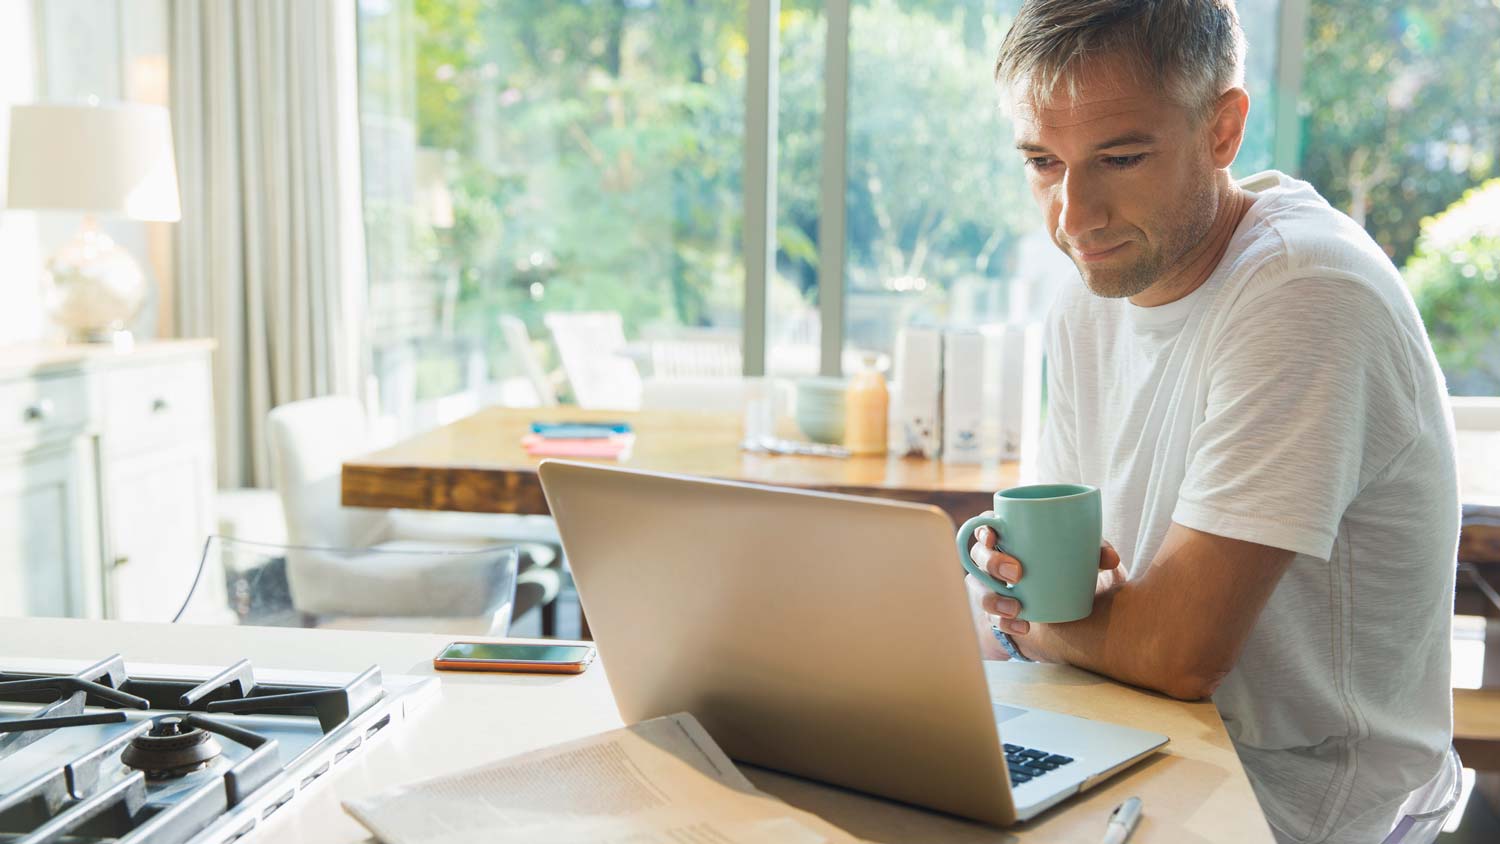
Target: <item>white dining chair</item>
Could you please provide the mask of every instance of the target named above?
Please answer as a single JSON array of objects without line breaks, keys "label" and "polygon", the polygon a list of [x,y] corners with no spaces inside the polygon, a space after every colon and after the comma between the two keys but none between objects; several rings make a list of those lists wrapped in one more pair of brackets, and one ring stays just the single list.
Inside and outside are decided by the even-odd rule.
[{"label": "white dining chair", "polygon": [[742,374],[742,354],[736,337],[704,339],[673,339],[653,340],[648,343],[651,376],[661,378],[718,378],[737,377]]},{"label": "white dining chair", "polygon": [[742,377],[652,377],[643,378],[641,410],[652,411],[743,413],[750,391],[750,381]]},{"label": "white dining chair", "polygon": [[[520,553],[513,615],[518,617],[533,607],[542,607],[544,635],[555,631],[555,602],[562,583],[559,567],[552,564],[561,556],[555,526],[547,517],[425,513],[345,507],[341,503],[341,465],[346,460],[368,450],[365,413],[359,403],[352,398],[333,396],[294,402],[272,409],[268,421],[273,478],[284,509],[288,545],[301,548],[365,548],[383,551],[417,552],[424,549],[462,553],[500,545],[515,545]],[[287,577],[296,609],[311,614],[412,616],[415,612],[412,602],[423,602],[422,614],[430,614],[429,592],[422,591],[422,584],[432,582],[429,573],[405,582],[398,567],[376,584],[354,570],[341,577],[340,565],[359,566],[358,559],[294,554],[287,558]],[[350,595],[350,584],[366,583],[373,593]]]},{"label": "white dining chair", "polygon": [[580,407],[592,409],[632,410],[641,408],[642,380],[637,364],[627,356],[622,318],[618,312],[552,312],[544,317],[571,387],[575,401]]},{"label": "white dining chair", "polygon": [[518,362],[526,379],[536,396],[538,406],[549,407],[556,406],[558,401],[555,389],[539,359],[525,324],[521,319],[513,315],[506,314],[499,317],[499,325],[510,356]]}]

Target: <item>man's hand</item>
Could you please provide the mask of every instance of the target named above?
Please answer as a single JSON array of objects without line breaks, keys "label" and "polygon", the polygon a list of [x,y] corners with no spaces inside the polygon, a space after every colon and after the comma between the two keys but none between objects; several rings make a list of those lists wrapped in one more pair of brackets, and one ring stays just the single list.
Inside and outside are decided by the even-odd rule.
[{"label": "man's hand", "polygon": [[[1016,638],[1031,633],[1031,623],[1016,618],[1022,607],[1017,599],[995,593],[975,577],[969,574],[965,579],[971,602],[980,611],[975,615],[982,641],[993,644],[993,636],[989,629],[990,623]],[[1016,584],[1024,574],[1021,562],[1016,558],[997,549],[999,537],[990,527],[980,527],[975,532],[975,542],[970,551],[971,559],[994,578],[1010,584]],[[1106,540],[1100,545],[1099,574],[1096,595],[1123,583],[1127,577],[1120,569],[1121,557]],[[1036,642],[1023,646],[1017,638],[1017,645],[1026,657],[1039,661],[1052,661],[1048,654],[1040,653]],[[986,656],[1003,660],[1009,657],[997,646],[984,648]]]}]

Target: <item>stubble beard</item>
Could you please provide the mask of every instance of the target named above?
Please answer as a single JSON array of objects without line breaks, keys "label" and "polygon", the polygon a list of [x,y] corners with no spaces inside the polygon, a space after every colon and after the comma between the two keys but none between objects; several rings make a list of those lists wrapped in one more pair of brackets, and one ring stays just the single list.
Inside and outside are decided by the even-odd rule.
[{"label": "stubble beard", "polygon": [[1128,263],[1111,266],[1094,266],[1083,262],[1068,252],[1086,285],[1092,293],[1103,298],[1129,298],[1144,292],[1170,273],[1194,247],[1198,245],[1213,227],[1216,205],[1213,184],[1206,183],[1189,195],[1180,208],[1170,211],[1153,221],[1151,229],[1159,234],[1154,247],[1145,239],[1134,240],[1139,255]]}]

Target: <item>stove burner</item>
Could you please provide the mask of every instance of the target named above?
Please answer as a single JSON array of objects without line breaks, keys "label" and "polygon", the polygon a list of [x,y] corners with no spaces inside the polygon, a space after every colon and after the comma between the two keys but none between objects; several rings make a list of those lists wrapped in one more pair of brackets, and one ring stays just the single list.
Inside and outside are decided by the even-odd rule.
[{"label": "stove burner", "polygon": [[180,777],[204,768],[222,753],[222,746],[209,732],[184,722],[182,717],[168,716],[154,720],[149,731],[135,737],[121,754],[121,760],[126,766],[142,771],[148,779],[156,780]]},{"label": "stove burner", "polygon": [[[346,681],[257,683],[248,659],[239,661],[200,681],[200,673],[130,676],[119,654],[77,671],[0,668],[0,844],[67,840],[164,844],[220,843],[251,833],[262,819],[301,791],[300,785],[327,773],[335,762],[368,743],[367,739],[404,715],[419,696],[436,690],[432,679],[403,678],[396,688],[387,687],[375,665]],[[117,723],[124,729],[89,730],[83,725]],[[254,716],[275,715],[275,723]]]}]

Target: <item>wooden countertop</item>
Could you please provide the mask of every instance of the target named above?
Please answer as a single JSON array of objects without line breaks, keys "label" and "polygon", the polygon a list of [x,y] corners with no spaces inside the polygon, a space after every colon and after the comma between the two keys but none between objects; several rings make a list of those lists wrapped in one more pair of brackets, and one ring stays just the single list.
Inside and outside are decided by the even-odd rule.
[{"label": "wooden countertop", "polygon": [[[1098,844],[1108,813],[1127,796],[1141,796],[1146,813],[1132,843],[1269,844],[1274,840],[1212,703],[1183,703],[1121,685],[1073,668],[986,663],[993,688],[1003,689],[1004,702],[1035,705],[1167,733],[1172,742],[1153,758],[1022,826],[998,830],[747,766],[746,773],[759,787],[875,843],[900,844],[907,842]],[[602,665],[576,677],[443,673],[441,697],[403,729],[299,799],[259,830],[257,839],[292,844],[353,844],[370,840],[367,832],[342,812],[339,801],[621,726]],[[46,642],[46,657],[93,661],[118,651],[130,662],[225,665],[244,656],[263,668],[358,671],[377,663],[386,672],[432,676],[430,660],[451,636],[170,625],[49,619],[0,619],[0,666],[6,656],[40,656],[24,643]]]},{"label": "wooden countertop", "polygon": [[608,463],[631,468],[930,503],[941,507],[960,520],[990,508],[993,491],[1018,484],[1018,466],[1012,462],[980,467],[890,456],[833,458],[748,454],[739,449],[743,425],[738,415],[717,413],[588,411],[574,407],[522,409],[490,408],[445,426],[418,435],[389,448],[344,463],[341,492],[345,506],[539,514],[549,512],[534,468],[540,460],[527,455],[520,442],[532,421],[630,421],[637,435],[630,458]]}]

